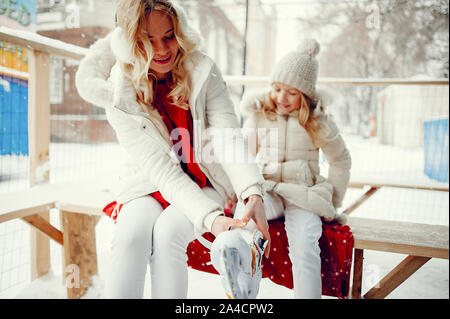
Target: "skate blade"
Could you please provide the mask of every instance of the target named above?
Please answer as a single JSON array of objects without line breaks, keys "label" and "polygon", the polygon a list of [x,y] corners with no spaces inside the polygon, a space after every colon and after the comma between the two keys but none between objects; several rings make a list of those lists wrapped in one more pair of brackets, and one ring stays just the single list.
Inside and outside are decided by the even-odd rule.
[{"label": "skate blade", "polygon": [[240,260],[238,250],[234,248],[225,248],[222,252],[223,269],[225,269],[224,275],[229,289],[228,288],[229,293],[226,293],[228,299],[245,299],[245,297],[242,293],[238,283],[237,276],[240,269],[239,268]]}]

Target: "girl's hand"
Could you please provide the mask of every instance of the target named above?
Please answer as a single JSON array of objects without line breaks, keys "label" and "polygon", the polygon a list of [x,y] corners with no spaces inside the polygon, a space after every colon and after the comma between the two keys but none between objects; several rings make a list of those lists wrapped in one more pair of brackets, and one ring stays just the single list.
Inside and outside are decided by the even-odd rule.
[{"label": "girl's hand", "polygon": [[270,257],[269,256],[271,240],[269,232],[269,227],[266,216],[265,211],[264,205],[262,199],[259,195],[253,195],[248,198],[248,200],[245,205],[246,211],[243,216],[242,221],[246,225],[252,218],[256,224],[258,230],[262,233],[264,238],[268,241],[268,244],[265,253],[266,258]]},{"label": "girl's hand", "polygon": [[220,215],[215,218],[211,228],[211,233],[212,231],[213,235],[217,237],[222,232],[230,230],[230,229],[235,227],[240,228],[245,227],[247,223],[244,223],[242,220],[230,218],[225,216]]}]

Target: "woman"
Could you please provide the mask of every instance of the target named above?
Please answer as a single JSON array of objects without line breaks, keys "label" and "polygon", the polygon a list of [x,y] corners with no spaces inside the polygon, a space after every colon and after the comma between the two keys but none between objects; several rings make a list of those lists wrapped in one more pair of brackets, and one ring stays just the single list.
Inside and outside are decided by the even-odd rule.
[{"label": "woman", "polygon": [[[119,142],[133,159],[134,171],[121,180],[117,196],[117,203],[113,216],[117,218],[112,250],[111,271],[106,283],[105,296],[109,298],[142,298],[146,268],[150,261],[153,298],[185,298],[187,294],[187,258],[186,251],[188,244],[202,233],[211,232],[216,236],[232,227],[244,227],[250,219],[254,220],[265,239],[270,240],[262,198],[263,179],[255,163],[211,160],[211,150],[217,154],[232,149],[240,154],[247,154],[246,146],[235,144],[235,136],[225,134],[223,146],[214,138],[206,140],[200,133],[212,128],[222,132],[239,127],[226,86],[216,65],[209,57],[198,51],[199,37],[187,24],[187,19],[182,9],[170,1],[132,0],[120,0],[117,9],[117,28],[105,38],[95,43],[80,64],[76,79],[77,88],[81,96],[89,102],[104,107],[109,122],[115,130]],[[247,214],[240,220],[224,217],[223,212],[225,202],[235,198],[246,203]]]}]

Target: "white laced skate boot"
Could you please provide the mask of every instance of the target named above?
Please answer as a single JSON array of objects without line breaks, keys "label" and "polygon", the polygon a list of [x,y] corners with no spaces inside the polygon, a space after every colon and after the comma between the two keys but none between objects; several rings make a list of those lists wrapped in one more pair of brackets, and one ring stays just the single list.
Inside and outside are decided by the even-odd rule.
[{"label": "white laced skate boot", "polygon": [[267,243],[260,232],[256,230],[248,243],[241,234],[252,235],[249,231],[238,229],[224,232],[218,235],[211,246],[211,262],[220,275],[221,279],[222,285],[228,298],[233,299],[253,299],[257,296],[262,275],[261,265],[262,259]]}]

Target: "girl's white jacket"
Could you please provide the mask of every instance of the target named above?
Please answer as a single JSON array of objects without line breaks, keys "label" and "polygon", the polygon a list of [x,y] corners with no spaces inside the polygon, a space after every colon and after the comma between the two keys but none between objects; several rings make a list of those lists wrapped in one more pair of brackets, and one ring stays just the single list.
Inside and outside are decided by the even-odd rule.
[{"label": "girl's white jacket", "polygon": [[[105,108],[108,121],[114,129],[120,144],[133,159],[133,167],[126,175],[120,177],[118,185],[112,187],[120,204],[159,190],[163,197],[171,204],[179,207],[194,224],[196,231],[202,233],[210,230],[215,217],[222,213],[223,207],[205,195],[195,182],[184,172],[172,148],[173,145],[170,134],[156,110],[146,113],[137,102],[134,89],[121,70],[119,61],[133,63],[133,58],[129,51],[122,29],[116,28],[105,38],[97,41],[82,60],[76,75],[76,86],[81,97],[92,104]],[[215,63],[206,55],[197,51],[188,65],[191,82],[191,94],[189,102],[193,118],[194,142],[195,159],[215,189],[222,197],[224,201],[237,199],[242,200],[253,194],[262,194],[264,181],[256,164],[248,160],[236,162],[220,156],[235,150],[235,158],[245,158],[248,152],[242,136],[233,105],[225,83]],[[228,133],[226,129],[233,129],[232,134]],[[211,130],[215,134],[206,134]]]},{"label": "girl's white jacket", "polygon": [[[304,192],[303,188],[299,188],[294,185],[302,185],[308,189],[327,193],[326,184],[331,184],[330,204],[330,209],[341,207],[350,178],[351,158],[349,151],[333,119],[327,114],[326,109],[337,103],[331,91],[322,88],[317,90],[318,104],[314,112],[326,131],[321,131],[325,139],[313,141],[308,133],[298,122],[299,111],[292,112],[288,115],[277,114],[276,121],[271,121],[266,118],[262,109],[262,102],[269,91],[254,91],[246,94],[241,101],[240,108],[241,114],[247,119],[244,123],[244,130],[249,141],[250,147],[256,158],[264,177],[268,181],[279,183],[278,189],[283,188],[283,194],[300,200],[300,192]],[[326,180],[320,175],[319,160],[319,149],[321,149],[329,165],[328,176]],[[310,196],[308,205],[312,211],[322,205]],[[271,132],[279,133],[272,136]],[[270,191],[270,186],[265,189]]]}]

